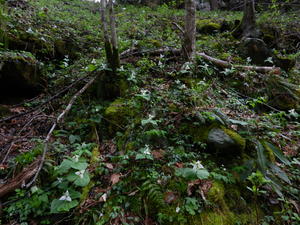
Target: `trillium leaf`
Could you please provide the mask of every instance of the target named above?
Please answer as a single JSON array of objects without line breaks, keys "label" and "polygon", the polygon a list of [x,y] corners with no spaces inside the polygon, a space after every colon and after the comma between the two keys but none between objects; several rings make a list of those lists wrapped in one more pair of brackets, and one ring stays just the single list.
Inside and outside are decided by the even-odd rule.
[{"label": "trillium leaf", "polygon": [[176,175],[184,178],[188,180],[205,179],[207,179],[209,177],[209,173],[206,169],[202,169],[186,168],[178,168],[176,171]]},{"label": "trillium leaf", "polygon": [[78,201],[77,200],[69,201],[64,200],[54,199],[51,204],[51,213],[67,212],[71,209],[77,206],[78,205]]}]

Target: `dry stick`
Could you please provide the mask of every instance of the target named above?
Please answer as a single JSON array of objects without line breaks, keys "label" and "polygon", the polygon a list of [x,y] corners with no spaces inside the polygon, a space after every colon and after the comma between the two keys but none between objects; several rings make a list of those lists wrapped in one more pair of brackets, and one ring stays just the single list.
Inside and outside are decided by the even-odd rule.
[{"label": "dry stick", "polygon": [[60,91],[56,94],[47,100],[36,107],[30,110],[19,114],[13,115],[11,116],[0,120],[0,123],[20,117],[31,113],[35,111],[48,103],[52,101],[70,89],[74,86],[80,81],[86,78],[87,76],[80,78],[65,88]]},{"label": "dry stick", "polygon": [[82,89],[81,89],[72,97],[67,106],[57,118],[55,122],[53,124],[49,132],[48,133],[46,138],[44,142],[45,143],[42,156],[41,161],[39,165],[38,169],[33,178],[26,186],[26,188],[30,187],[36,180],[43,166],[45,159],[46,154],[48,149],[48,145],[53,132],[56,127],[61,120],[70,110],[76,99],[92,84],[95,80],[97,76],[95,76],[87,83],[86,83]]},{"label": "dry stick", "polygon": [[[132,52],[128,52],[128,50],[127,50],[120,54],[122,59],[127,58],[131,56],[140,56],[146,54],[152,55],[156,56],[157,55],[169,53],[175,55],[180,55],[182,50],[173,48],[166,47],[164,48],[147,50],[143,51],[137,51],[136,52],[134,48],[133,50],[135,51]],[[126,51],[126,55],[124,54]]]},{"label": "dry stick", "polygon": [[237,65],[233,65],[227,61],[222,60],[209,56],[204,53],[197,53],[198,56],[200,56],[216,65],[225,68],[234,68],[246,70],[252,70],[257,72],[268,73],[280,74],[281,73],[281,69],[278,67],[272,67],[254,66]]}]

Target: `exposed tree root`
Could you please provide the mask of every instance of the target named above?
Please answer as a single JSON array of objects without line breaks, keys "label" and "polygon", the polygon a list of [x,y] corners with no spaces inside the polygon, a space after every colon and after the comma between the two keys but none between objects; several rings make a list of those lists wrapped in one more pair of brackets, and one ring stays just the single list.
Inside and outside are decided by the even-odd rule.
[{"label": "exposed tree root", "polygon": [[31,164],[26,168],[23,169],[18,175],[7,182],[1,185],[0,186],[0,198],[20,187],[26,183],[29,179],[35,175],[38,170],[39,165],[41,161],[41,159],[40,157],[37,159]]}]

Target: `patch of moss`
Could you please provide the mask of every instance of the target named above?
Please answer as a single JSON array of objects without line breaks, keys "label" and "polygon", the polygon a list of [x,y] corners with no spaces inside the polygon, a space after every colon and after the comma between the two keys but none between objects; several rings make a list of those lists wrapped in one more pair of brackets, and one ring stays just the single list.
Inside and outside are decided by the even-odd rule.
[{"label": "patch of moss", "polygon": [[222,130],[234,140],[237,145],[238,147],[239,145],[240,150],[244,150],[246,146],[246,140],[242,137],[236,132],[232,130],[228,129],[224,127],[222,127]]},{"label": "patch of moss", "polygon": [[10,114],[10,112],[9,108],[5,107],[7,106],[0,105],[0,118],[4,117]]},{"label": "patch of moss", "polygon": [[206,34],[211,34],[220,31],[221,27],[221,24],[215,22],[209,19],[205,19],[201,20],[197,20],[196,23],[196,28],[198,32]]},{"label": "patch of moss", "polygon": [[137,111],[129,101],[123,98],[118,98],[109,105],[106,109],[104,115],[110,124],[109,125],[109,131],[110,135],[112,135],[121,130],[121,128],[125,126],[130,119],[134,119],[134,118],[137,113]]}]

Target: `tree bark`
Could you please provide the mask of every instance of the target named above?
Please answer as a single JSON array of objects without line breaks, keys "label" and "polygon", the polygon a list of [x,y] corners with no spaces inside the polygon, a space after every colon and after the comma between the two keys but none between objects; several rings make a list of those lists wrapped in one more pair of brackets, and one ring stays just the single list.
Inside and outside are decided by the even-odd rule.
[{"label": "tree bark", "polygon": [[186,58],[188,60],[192,59],[194,57],[195,51],[196,31],[195,17],[196,11],[196,7],[195,0],[185,0],[185,7],[186,13],[185,18],[185,22],[184,39],[182,48],[183,54]]},{"label": "tree bark", "polygon": [[234,37],[239,38],[258,38],[259,36],[259,32],[256,26],[255,9],[255,0],[245,0],[244,7],[244,14],[241,22],[238,27],[234,30],[233,35]]},{"label": "tree bark", "polygon": [[118,67],[119,68],[120,66],[120,60],[118,48],[117,34],[116,27],[115,12],[114,14],[113,0],[109,0],[109,7],[110,25],[111,34],[112,52],[112,69],[114,72],[115,73]]},{"label": "tree bark", "polygon": [[217,10],[219,7],[218,0],[209,0],[210,6],[212,11],[213,10]]}]

